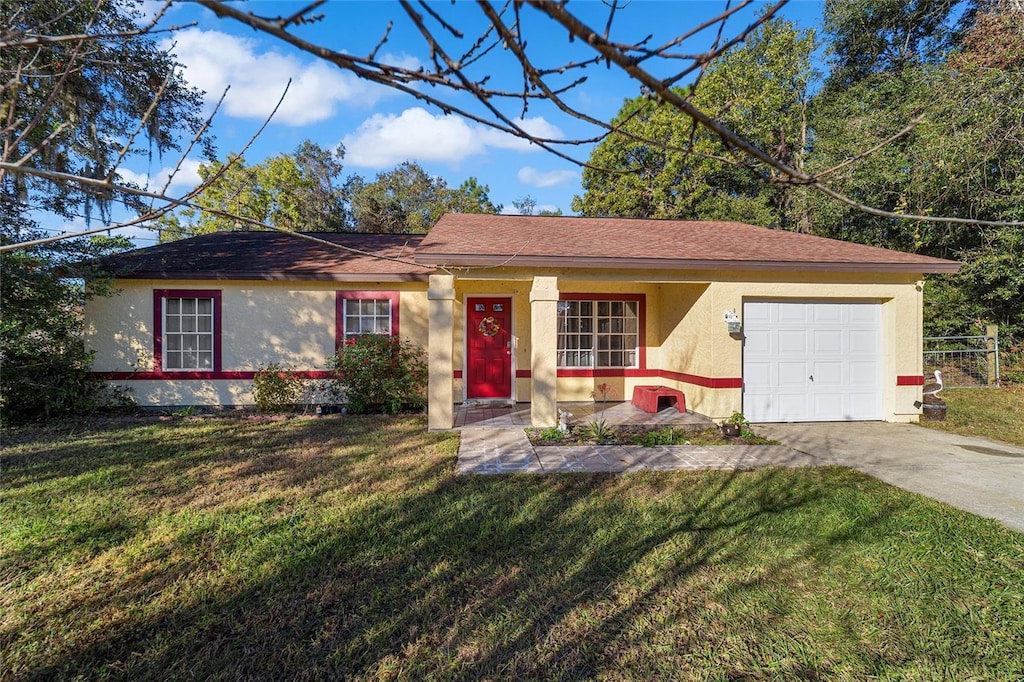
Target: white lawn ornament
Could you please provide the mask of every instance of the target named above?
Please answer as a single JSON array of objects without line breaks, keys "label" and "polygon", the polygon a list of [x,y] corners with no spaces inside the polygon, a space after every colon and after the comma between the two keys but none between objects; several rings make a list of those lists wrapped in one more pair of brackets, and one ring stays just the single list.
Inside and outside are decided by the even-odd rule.
[{"label": "white lawn ornament", "polygon": [[931,383],[925,385],[922,390],[924,396],[932,395],[937,397],[938,393],[942,390],[943,386],[941,371],[937,370],[934,372],[935,382]]}]

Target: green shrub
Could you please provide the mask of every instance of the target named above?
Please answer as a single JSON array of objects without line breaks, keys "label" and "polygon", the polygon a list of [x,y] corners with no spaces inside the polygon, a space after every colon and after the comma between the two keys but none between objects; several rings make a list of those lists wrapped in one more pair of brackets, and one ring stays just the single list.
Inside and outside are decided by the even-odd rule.
[{"label": "green shrub", "polygon": [[299,402],[304,390],[304,380],[298,377],[294,371],[287,370],[276,363],[272,363],[266,366],[261,366],[254,375],[252,392],[255,404],[261,412],[280,412],[290,410]]},{"label": "green shrub", "polygon": [[585,438],[598,444],[606,444],[612,442],[616,434],[616,429],[603,418],[592,421],[583,427],[582,433]]},{"label": "green shrub", "polygon": [[1024,347],[1019,348],[1012,348],[1001,354],[1000,365],[1000,378],[1002,382],[1020,384],[1024,384]]},{"label": "green shrub", "polygon": [[15,344],[9,344],[8,334],[0,342],[0,425],[7,426],[50,420],[72,415],[85,415],[131,410],[135,404],[128,388],[111,386],[91,373],[92,354],[84,350],[84,345],[72,341],[58,350],[51,349],[44,351],[20,348]]},{"label": "green shrub", "polygon": [[418,347],[395,337],[369,334],[360,336],[344,345],[336,354],[331,362],[335,377],[330,380],[328,390],[333,396],[346,403],[350,412],[358,414],[371,413],[396,414],[409,411],[422,411],[426,405],[428,366],[424,352]]},{"label": "green shrub", "polygon": [[675,429],[670,427],[662,429],[652,430],[637,436],[633,440],[633,444],[648,447],[652,447],[664,445],[690,445],[689,432],[681,429]]},{"label": "green shrub", "polygon": [[549,441],[560,441],[564,439],[565,435],[565,431],[560,430],[557,426],[548,428],[540,432],[538,436],[540,440]]},{"label": "green shrub", "polygon": [[[95,273],[88,259],[129,247],[131,243],[121,238],[95,237],[88,239],[77,239],[0,253],[0,425],[4,426],[57,419],[71,415],[86,415],[131,405],[126,389],[111,388],[92,373],[92,354],[84,343],[83,307],[90,297],[112,294],[112,281]],[[0,244],[9,244],[47,235],[27,216],[31,211],[16,198],[0,191]]]}]

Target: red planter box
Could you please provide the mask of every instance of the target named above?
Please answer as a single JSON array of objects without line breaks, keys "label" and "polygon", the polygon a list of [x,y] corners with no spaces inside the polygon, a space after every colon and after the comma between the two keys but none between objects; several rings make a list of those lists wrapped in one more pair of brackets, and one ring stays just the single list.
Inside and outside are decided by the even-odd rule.
[{"label": "red planter box", "polygon": [[685,396],[681,391],[661,386],[635,386],[631,403],[636,407],[648,413],[657,413],[663,407],[675,406],[680,413],[686,412]]}]

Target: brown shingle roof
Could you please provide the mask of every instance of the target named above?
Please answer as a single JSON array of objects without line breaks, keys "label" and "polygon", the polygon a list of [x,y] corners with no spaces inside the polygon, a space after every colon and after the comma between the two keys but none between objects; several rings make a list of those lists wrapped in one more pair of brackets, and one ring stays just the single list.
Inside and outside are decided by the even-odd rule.
[{"label": "brown shingle roof", "polygon": [[[356,252],[278,232],[254,231],[250,232],[219,232],[108,256],[97,261],[100,268],[122,278],[163,279],[268,279],[272,280],[385,281],[425,280],[434,268],[413,264],[413,251],[419,244],[424,235],[408,235],[341,233],[302,233],[364,253]],[[402,261],[375,258],[369,253]]]},{"label": "brown shingle roof", "polygon": [[497,264],[574,267],[867,271],[920,273],[929,272],[955,272],[960,264],[951,261],[802,234],[725,221],[680,221],[639,219],[448,214],[442,217],[416,250],[416,262],[431,265],[464,266]]}]

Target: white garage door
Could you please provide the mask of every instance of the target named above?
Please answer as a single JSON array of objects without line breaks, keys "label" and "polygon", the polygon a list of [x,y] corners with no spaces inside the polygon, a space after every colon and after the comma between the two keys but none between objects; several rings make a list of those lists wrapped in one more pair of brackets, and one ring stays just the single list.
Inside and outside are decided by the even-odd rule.
[{"label": "white garage door", "polygon": [[744,305],[743,412],[752,422],[882,420],[881,304],[868,303],[785,302],[748,302]]}]

